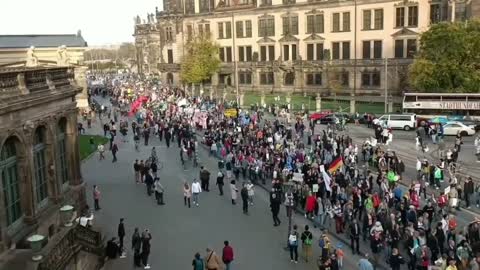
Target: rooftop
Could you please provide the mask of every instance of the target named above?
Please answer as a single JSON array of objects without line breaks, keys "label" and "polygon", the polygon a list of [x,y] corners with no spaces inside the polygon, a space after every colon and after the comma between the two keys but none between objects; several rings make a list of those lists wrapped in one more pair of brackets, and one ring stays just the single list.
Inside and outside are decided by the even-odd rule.
[{"label": "rooftop", "polygon": [[64,45],[68,47],[88,47],[87,42],[83,38],[80,32],[77,34],[70,34],[48,35],[0,35],[0,48],[27,48],[31,46],[38,48],[58,47]]}]

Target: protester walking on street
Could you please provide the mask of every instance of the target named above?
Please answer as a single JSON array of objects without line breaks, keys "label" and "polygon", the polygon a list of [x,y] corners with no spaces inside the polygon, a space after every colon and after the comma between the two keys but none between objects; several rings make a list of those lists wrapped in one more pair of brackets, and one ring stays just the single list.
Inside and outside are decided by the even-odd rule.
[{"label": "protester walking on street", "polygon": [[146,186],[147,194],[149,196],[151,196],[152,192],[152,190],[154,183],[155,180],[152,176],[149,171],[146,171],[145,175],[144,179],[145,178],[144,182]]},{"label": "protester walking on street", "polygon": [[140,172],[140,164],[138,163],[138,159],[136,159],[133,165],[134,173],[135,182],[138,183],[142,182],[141,181]]},{"label": "protester walking on street", "polygon": [[222,253],[222,260],[225,265],[225,270],[231,270],[231,265],[234,259],[234,255],[233,248],[229,245],[229,241],[224,241],[224,247]]},{"label": "protester walking on street", "polygon": [[270,193],[270,206],[274,223],[273,227],[279,226],[281,222],[278,216],[280,210],[281,200],[280,196],[279,195],[277,191],[276,193],[274,189]]},{"label": "protester walking on street", "polygon": [[298,262],[298,242],[299,238],[297,230],[297,225],[294,225],[292,230],[289,235],[288,240],[288,247],[289,249],[291,262],[299,263]]},{"label": "protester walking on street", "polygon": [[155,194],[155,198],[157,202],[158,205],[165,205],[164,200],[164,192],[165,190],[163,186],[160,182],[160,178],[156,177],[158,178],[155,178],[154,187]]},{"label": "protester walking on street", "polygon": [[97,148],[97,149],[99,153],[99,160],[104,160],[105,158],[105,154],[104,156],[105,149],[103,144],[99,144]]},{"label": "protester walking on street", "polygon": [[305,229],[301,236],[302,245],[302,249],[305,261],[308,262],[312,255],[312,254],[313,234],[309,231],[309,226],[307,225],[305,225]]},{"label": "protester walking on street", "polygon": [[112,161],[113,163],[117,161],[117,157],[116,155],[118,151],[118,147],[116,143],[114,142],[111,148],[112,156],[113,154],[113,159]]},{"label": "protester walking on street", "polygon": [[238,190],[236,186],[235,180],[231,180],[230,185],[231,199],[232,205],[235,205],[236,203],[237,196]]},{"label": "protester walking on street", "polygon": [[124,245],[125,230],[124,223],[123,224],[124,220],[122,217],[120,220],[119,226],[118,224],[117,234],[119,238],[119,242],[120,258],[125,258]]},{"label": "protester walking on street", "polygon": [[194,179],[194,180],[191,187],[192,194],[193,200],[193,204],[197,206],[198,208],[199,204],[199,195],[202,191],[202,188],[200,184],[197,179]]},{"label": "protester walking on street", "polygon": [[207,247],[206,252],[205,262],[207,270],[221,270],[221,266],[222,264],[219,257],[218,256],[212,249],[208,248]]},{"label": "protester walking on street", "polygon": [[219,191],[219,195],[222,196],[223,196],[224,192],[223,193],[224,180],[224,176],[222,172],[220,170],[217,175],[217,179],[216,184],[218,187]]},{"label": "protester walking on street", "polygon": [[199,177],[201,182],[201,186],[202,190],[209,192],[209,184],[210,172],[207,170],[202,166],[200,170]]},{"label": "protester walking on street", "polygon": [[187,206],[188,204],[188,208],[191,208],[191,200],[192,192],[190,187],[187,181],[184,181],[183,187],[184,205]]},{"label": "protester walking on street", "polygon": [[200,253],[197,252],[194,256],[194,258],[192,262],[193,270],[204,270],[204,262],[202,258],[201,257]]},{"label": "protester walking on street", "polygon": [[134,267],[141,267],[141,253],[142,239],[138,228],[135,228],[134,232],[132,236],[132,248],[134,252],[134,257],[133,261],[134,263]]},{"label": "protester walking on street", "polygon": [[152,237],[148,229],[144,229],[146,230],[142,233],[142,239],[141,237],[142,245],[142,251],[141,255],[142,259],[142,263],[144,267],[144,269],[150,269],[150,265],[148,264],[148,260],[151,249],[151,246],[150,241]]},{"label": "protester walking on street", "polygon": [[99,205],[99,202],[101,193],[97,185],[94,185],[93,188],[94,207],[95,210],[97,211],[101,209]]},{"label": "protester walking on street", "polygon": [[242,200],[242,205],[243,213],[247,215],[248,215],[248,207],[249,203],[248,190],[245,183],[243,186],[240,192],[240,193]]}]

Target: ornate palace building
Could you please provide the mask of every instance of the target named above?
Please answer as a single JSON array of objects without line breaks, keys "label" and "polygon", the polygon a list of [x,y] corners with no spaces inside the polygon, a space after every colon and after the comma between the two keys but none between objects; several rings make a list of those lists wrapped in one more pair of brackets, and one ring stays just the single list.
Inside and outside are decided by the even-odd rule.
[{"label": "ornate palace building", "polygon": [[[81,177],[77,121],[78,112],[77,98],[83,90],[81,84],[85,78],[80,77],[77,69],[81,66],[71,64],[72,58],[68,57],[67,46],[58,45],[59,37],[43,37],[35,39],[18,36],[0,36],[0,64],[0,110],[0,269],[11,270],[53,270],[76,269],[98,269],[102,240],[99,233],[88,228],[80,226],[65,226],[73,219],[81,214],[86,206],[85,184]],[[25,39],[49,46],[54,49],[42,48],[36,50],[31,46],[17,47]],[[33,240],[38,241],[39,249],[35,249],[30,245]],[[5,55],[20,55],[6,62]],[[32,255],[43,255],[42,259],[32,261]],[[16,41],[12,43],[1,42],[6,40]]]},{"label": "ornate palace building", "polygon": [[408,89],[407,76],[408,67],[419,47],[419,35],[434,22],[464,20],[480,13],[480,1],[461,0],[254,0],[166,0],[162,11],[148,15],[148,20],[135,19],[135,39],[139,72],[145,73],[160,73],[164,82],[180,85],[180,64],[185,53],[185,44],[196,35],[210,35],[220,46],[218,56],[222,62],[221,69],[206,83],[213,89],[224,89],[230,87],[238,87],[240,91],[311,92],[327,94],[331,91],[345,95],[382,95],[387,87],[390,93],[399,94]]}]

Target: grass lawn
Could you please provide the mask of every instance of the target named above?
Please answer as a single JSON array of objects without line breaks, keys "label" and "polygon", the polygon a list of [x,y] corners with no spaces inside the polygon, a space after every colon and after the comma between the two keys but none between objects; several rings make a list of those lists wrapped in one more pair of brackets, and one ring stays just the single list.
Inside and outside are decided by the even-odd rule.
[{"label": "grass lawn", "polygon": [[[314,96],[292,95],[291,98],[291,105],[293,106],[293,110],[300,110],[303,103],[309,111],[316,111],[316,100]],[[338,100],[336,101],[331,98],[322,98],[322,110],[328,110],[350,112],[350,102],[347,100]],[[361,115],[365,112],[369,113],[380,114],[384,114],[384,103],[362,102],[357,101],[356,106],[357,110]],[[247,92],[244,96],[244,107],[249,107],[253,104],[260,104],[261,98],[260,94],[251,92]],[[274,95],[270,94],[265,96],[265,101],[267,105],[273,104],[275,103],[281,105],[286,104],[286,95],[284,94]],[[235,94],[231,94],[226,96],[230,100],[235,100]],[[394,111],[400,110],[399,104],[395,104]],[[276,96],[280,96],[280,102],[274,100]]]},{"label": "grass lawn", "polygon": [[93,137],[96,146],[100,144],[104,144],[108,142],[108,139],[102,136],[94,135],[79,135],[79,147],[80,157],[82,161],[92,153],[96,151],[96,147],[93,150],[90,144],[90,138]]}]

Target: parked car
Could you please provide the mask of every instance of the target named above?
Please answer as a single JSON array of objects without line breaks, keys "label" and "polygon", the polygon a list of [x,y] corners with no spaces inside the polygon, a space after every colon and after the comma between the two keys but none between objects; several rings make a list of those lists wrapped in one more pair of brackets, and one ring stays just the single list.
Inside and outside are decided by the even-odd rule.
[{"label": "parked car", "polygon": [[469,127],[470,127],[476,131],[479,131],[480,129],[480,122],[468,120],[464,120],[460,121],[457,122],[460,122]]},{"label": "parked car", "polygon": [[335,124],[336,122],[337,117],[340,121],[342,119],[338,117],[338,116],[334,114],[329,114],[331,115],[328,115],[324,117],[319,120],[320,122],[320,124]]},{"label": "parked car", "polygon": [[445,135],[450,135],[454,136],[458,134],[459,133],[463,136],[471,136],[475,134],[476,132],[474,128],[470,126],[468,126],[460,122],[448,122],[443,126],[444,134]]},{"label": "parked car", "polygon": [[317,121],[324,117],[333,113],[330,111],[323,111],[321,112],[315,112],[310,115],[310,119],[315,122],[319,122]]},{"label": "parked car", "polygon": [[417,124],[416,118],[416,114],[385,114],[380,117],[379,120],[382,126],[394,129],[403,129],[407,131],[413,129],[415,129]]}]

